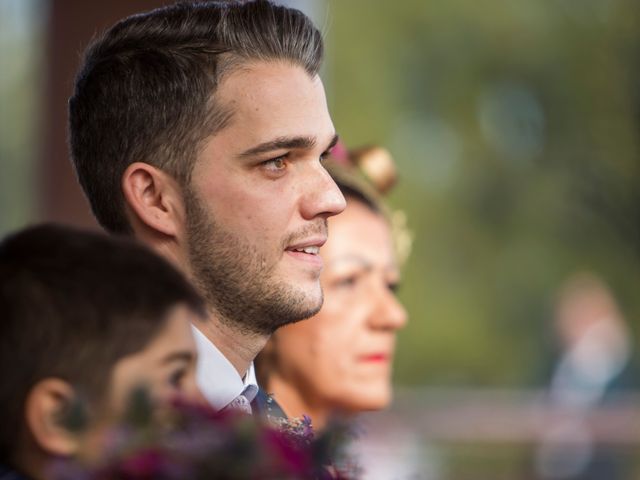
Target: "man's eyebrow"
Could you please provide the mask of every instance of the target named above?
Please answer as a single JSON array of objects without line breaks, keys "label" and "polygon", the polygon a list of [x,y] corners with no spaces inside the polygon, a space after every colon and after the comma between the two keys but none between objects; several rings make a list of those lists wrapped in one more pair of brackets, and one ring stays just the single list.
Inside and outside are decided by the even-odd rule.
[{"label": "man's eyebrow", "polygon": [[283,149],[306,149],[313,148],[316,143],[315,139],[312,137],[299,136],[301,137],[279,137],[271,141],[262,143],[243,152],[238,157],[247,157],[269,152],[274,150]]},{"label": "man's eyebrow", "polygon": [[[249,157],[281,149],[310,149],[316,146],[316,140],[314,137],[304,136],[299,136],[297,137],[279,137],[271,141],[265,142],[251,148],[239,154],[238,157],[243,158]],[[334,147],[338,140],[338,136],[334,135],[327,149],[328,150]]]},{"label": "man's eyebrow", "polygon": [[182,351],[173,352],[162,358],[161,363],[166,364],[172,363],[176,361],[182,361],[189,362],[193,361],[195,357],[192,351],[187,350]]}]

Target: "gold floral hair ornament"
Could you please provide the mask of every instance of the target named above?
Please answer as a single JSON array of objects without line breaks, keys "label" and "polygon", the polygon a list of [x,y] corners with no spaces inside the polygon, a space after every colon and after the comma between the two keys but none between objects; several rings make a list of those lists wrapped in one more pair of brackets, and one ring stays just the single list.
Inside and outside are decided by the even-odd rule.
[{"label": "gold floral hair ornament", "polygon": [[377,146],[370,146],[351,151],[350,155],[354,163],[382,196],[387,194],[395,184],[397,180],[397,172],[394,161],[390,153],[387,149]]},{"label": "gold floral hair ornament", "polygon": [[407,226],[407,216],[403,210],[392,210],[386,203],[383,197],[390,192],[397,181],[397,172],[393,158],[387,149],[377,146],[369,146],[347,151],[341,143],[337,149],[332,152],[332,156],[326,164],[327,169],[339,186],[344,186],[356,192],[362,196],[386,217],[390,224],[397,260],[401,265],[405,263],[410,254],[414,236]]},{"label": "gold floral hair ornament", "polygon": [[404,265],[411,253],[413,241],[413,233],[409,228],[407,222],[407,216],[404,210],[398,210],[391,211],[391,226],[393,239],[398,261],[400,265]]}]

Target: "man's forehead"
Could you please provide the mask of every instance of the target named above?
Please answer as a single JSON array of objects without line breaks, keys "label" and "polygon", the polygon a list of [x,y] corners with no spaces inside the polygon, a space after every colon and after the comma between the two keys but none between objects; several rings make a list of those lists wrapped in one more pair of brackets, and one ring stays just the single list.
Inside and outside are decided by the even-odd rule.
[{"label": "man's forehead", "polygon": [[334,133],[321,80],[317,77],[312,77],[301,67],[280,62],[258,62],[236,70],[225,77],[216,94],[216,103],[232,115],[226,128],[240,130],[244,134],[252,137],[250,143],[257,143],[279,137],[315,137],[319,143],[327,141],[324,137],[332,137]]},{"label": "man's forehead", "polygon": [[312,77],[300,66],[277,62],[259,62],[242,68],[238,68],[223,78],[215,94],[216,103],[225,109],[232,111],[234,115],[241,114],[249,116],[266,112],[276,112],[295,105],[304,113],[305,108],[323,106],[326,111],[326,99],[322,80],[317,75]]}]

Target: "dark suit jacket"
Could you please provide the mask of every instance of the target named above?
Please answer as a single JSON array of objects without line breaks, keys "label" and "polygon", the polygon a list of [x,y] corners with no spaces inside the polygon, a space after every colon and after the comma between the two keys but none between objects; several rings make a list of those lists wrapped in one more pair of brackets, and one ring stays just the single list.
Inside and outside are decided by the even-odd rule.
[{"label": "dark suit jacket", "polygon": [[251,404],[252,410],[254,415],[269,418],[276,418],[274,419],[282,418],[287,419],[287,416],[275,400],[261,389],[259,389],[255,398]]},{"label": "dark suit jacket", "polygon": [[19,473],[6,465],[0,464],[0,480],[29,480],[27,477]]}]

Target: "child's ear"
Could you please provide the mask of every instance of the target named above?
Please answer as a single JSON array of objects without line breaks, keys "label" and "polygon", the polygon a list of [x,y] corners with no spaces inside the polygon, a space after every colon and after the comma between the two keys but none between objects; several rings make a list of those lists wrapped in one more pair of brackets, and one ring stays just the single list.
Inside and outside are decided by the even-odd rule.
[{"label": "child's ear", "polygon": [[37,383],[31,390],[27,398],[25,406],[25,418],[28,429],[38,446],[48,453],[59,456],[72,456],[78,452],[79,442],[75,434],[64,424],[63,417],[75,401],[75,391],[67,382],[54,378],[48,378]]}]

